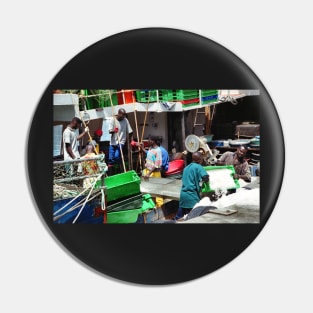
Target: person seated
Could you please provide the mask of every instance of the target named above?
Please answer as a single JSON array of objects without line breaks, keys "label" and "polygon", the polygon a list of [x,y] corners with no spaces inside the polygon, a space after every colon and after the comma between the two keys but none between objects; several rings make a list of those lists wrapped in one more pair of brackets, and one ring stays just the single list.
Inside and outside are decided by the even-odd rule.
[{"label": "person seated", "polygon": [[216,165],[233,165],[235,170],[234,178],[237,179],[242,179],[247,182],[251,182],[251,173],[248,162],[247,163],[246,157],[245,159],[248,150],[245,146],[241,145],[235,152],[229,152],[231,151],[226,152],[217,160]]},{"label": "person seated", "polygon": [[[99,167],[96,160],[89,160],[91,161],[82,162],[82,171],[84,175],[93,175],[99,173]],[[88,144],[86,147],[86,153],[82,158],[82,159],[86,159],[96,157],[96,154],[94,148],[92,144]],[[84,188],[88,188],[92,186],[96,179],[96,177],[86,177],[83,182],[83,186]]]},{"label": "person seated", "polygon": [[103,133],[101,129],[97,129],[97,131],[96,129],[92,138],[92,141],[88,140],[87,145],[91,144],[92,145],[94,146],[96,154],[99,154],[100,152],[99,145],[101,137]]}]

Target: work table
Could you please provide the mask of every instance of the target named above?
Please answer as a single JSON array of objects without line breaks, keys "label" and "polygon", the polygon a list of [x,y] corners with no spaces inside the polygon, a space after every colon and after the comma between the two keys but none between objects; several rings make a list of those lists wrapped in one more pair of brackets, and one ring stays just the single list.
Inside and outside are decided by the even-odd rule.
[{"label": "work table", "polygon": [[150,179],[146,180],[143,178],[141,178],[141,182],[140,189],[142,193],[148,193],[152,196],[156,196],[165,198],[179,201],[180,196],[180,192],[182,184],[182,181],[178,179],[160,178],[148,178]]},{"label": "work table", "polygon": [[[180,179],[160,178],[150,178],[146,180],[142,177],[141,180],[140,189],[142,193],[148,193],[152,196],[157,196],[165,198],[179,201],[182,182]],[[252,177],[252,183],[247,183],[240,179],[240,186],[244,187],[254,186],[251,188],[259,188],[258,183],[259,185],[259,177]]]}]

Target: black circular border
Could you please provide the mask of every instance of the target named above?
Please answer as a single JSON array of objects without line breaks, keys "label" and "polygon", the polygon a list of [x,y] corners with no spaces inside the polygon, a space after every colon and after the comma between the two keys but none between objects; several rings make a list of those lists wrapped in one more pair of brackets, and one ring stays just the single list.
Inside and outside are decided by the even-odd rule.
[{"label": "black circular border", "polygon": [[[29,133],[27,149],[28,178],[36,204],[47,226],[64,247],[85,264],[101,273],[121,280],[140,284],[157,285],[177,283],[191,280],[208,274],[227,264],[249,246],[262,229],[270,216],[278,198],[284,173],[285,153],[283,134],[277,111],[266,89],[252,70],[240,59],[226,48],[204,37],[185,31],[163,28],[145,28],[120,33],[100,41],[81,52],[65,65],[53,79],[45,91],[34,114]],[[261,189],[261,224],[193,224],[173,226],[168,224],[159,225],[57,225],[52,223],[52,120],[53,114],[52,89],[104,88],[103,87],[115,89],[124,88],[166,88],[179,89],[183,88],[250,89],[259,89],[262,104],[261,117],[261,131],[262,145],[261,162],[262,166]]]}]

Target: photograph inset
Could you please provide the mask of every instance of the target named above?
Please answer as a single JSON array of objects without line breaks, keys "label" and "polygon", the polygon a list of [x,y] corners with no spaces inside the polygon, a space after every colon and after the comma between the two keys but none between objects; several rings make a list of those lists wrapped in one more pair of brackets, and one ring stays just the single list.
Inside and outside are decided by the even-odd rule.
[{"label": "photograph inset", "polygon": [[53,90],[53,221],[58,224],[151,224],[235,223],[260,223],[260,112],[262,105],[258,90],[204,90],[124,89],[120,90],[102,89],[64,90],[64,89]]}]

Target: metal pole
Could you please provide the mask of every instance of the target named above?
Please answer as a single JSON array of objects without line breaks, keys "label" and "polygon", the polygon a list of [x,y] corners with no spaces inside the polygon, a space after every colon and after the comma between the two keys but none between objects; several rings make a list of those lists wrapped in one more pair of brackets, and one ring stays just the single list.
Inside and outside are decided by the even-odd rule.
[{"label": "metal pole", "polygon": [[62,161],[55,161],[54,160],[53,165],[60,165],[70,163],[77,163],[89,161],[96,160],[100,160],[104,157],[102,155],[98,155],[98,156],[87,158],[74,159]]}]

